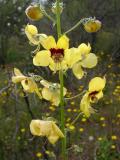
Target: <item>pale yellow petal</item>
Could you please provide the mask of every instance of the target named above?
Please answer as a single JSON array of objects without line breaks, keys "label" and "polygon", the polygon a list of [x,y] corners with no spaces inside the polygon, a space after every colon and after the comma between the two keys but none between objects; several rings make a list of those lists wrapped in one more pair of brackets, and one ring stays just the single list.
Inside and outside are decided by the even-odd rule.
[{"label": "pale yellow petal", "polygon": [[34,35],[38,34],[38,31],[36,26],[33,25],[29,25],[29,24],[25,27],[25,31],[26,35],[28,32],[29,34]]},{"label": "pale yellow petal", "polygon": [[52,83],[45,80],[41,80],[40,82],[44,87],[49,88],[51,84]]},{"label": "pale yellow petal", "polygon": [[80,60],[81,60],[82,56],[81,58],[81,54],[78,53],[80,53],[78,49],[76,48],[73,48],[65,50],[65,51],[64,55],[65,53],[64,59],[66,62],[69,68],[72,68],[73,65]]},{"label": "pale yellow petal", "polygon": [[50,101],[52,97],[52,93],[49,89],[44,87],[42,90],[42,94],[43,98],[49,101]]},{"label": "pale yellow petal", "polygon": [[30,42],[30,44],[35,45],[39,45],[40,43],[39,38],[36,34],[36,36],[31,36],[29,33],[28,36],[27,36]]},{"label": "pale yellow petal", "polygon": [[36,27],[37,26],[31,25],[27,25],[25,28],[25,33],[27,37],[32,44],[37,45],[39,44],[39,39],[37,37],[38,31]]},{"label": "pale yellow petal", "polygon": [[48,66],[49,65],[51,60],[51,56],[49,51],[43,50],[44,51],[40,51],[34,56],[33,60],[33,64],[36,66]]},{"label": "pale yellow petal", "polygon": [[87,56],[85,55],[88,55],[90,53],[91,49],[91,47],[89,43],[88,44],[87,46],[85,43],[83,43],[79,45],[78,50],[79,48],[79,54],[80,52],[81,56],[83,56],[83,58]]},{"label": "pale yellow petal", "polygon": [[81,67],[81,64],[79,63],[75,63],[77,64],[74,64],[72,68],[73,74],[74,74],[76,78],[80,79],[84,76],[84,72]]},{"label": "pale yellow petal", "polygon": [[63,91],[64,97],[67,93],[67,90],[64,86]]},{"label": "pale yellow petal", "polygon": [[87,55],[86,58],[81,61],[81,63],[82,67],[87,68],[92,68],[96,66],[98,61],[97,56],[95,54],[91,53]]},{"label": "pale yellow petal", "polygon": [[41,46],[42,44],[43,42],[44,44],[44,41],[48,36],[45,34],[42,33],[38,35]]},{"label": "pale yellow petal", "polygon": [[15,68],[14,67],[14,72],[15,76],[24,76],[19,69]]},{"label": "pale yellow petal", "polygon": [[23,87],[26,92],[32,93],[36,91],[37,85],[32,79],[28,78],[22,81],[21,82],[21,83]]},{"label": "pale yellow petal", "polygon": [[63,61],[57,66],[57,70],[63,69],[61,70],[66,71],[68,69],[67,62],[65,60],[61,60]]},{"label": "pale yellow petal", "polygon": [[52,129],[52,125],[51,121],[36,120],[32,120],[30,124],[30,130],[33,135],[38,136],[47,136],[48,137]]},{"label": "pale yellow petal", "polygon": [[52,129],[52,125],[51,121],[48,121],[40,120],[40,124],[41,128],[40,126],[41,132],[41,136],[45,136],[48,137],[49,136]]},{"label": "pale yellow petal", "polygon": [[89,92],[98,91],[104,90],[103,89],[105,86],[106,82],[105,78],[97,77],[93,78],[89,83]]},{"label": "pale yellow petal", "polygon": [[53,91],[52,94],[52,98],[51,99],[52,105],[57,106],[60,104],[60,89],[57,91]]},{"label": "pale yellow petal", "polygon": [[41,100],[42,97],[41,94],[38,88],[37,89],[36,87],[35,92]]},{"label": "pale yellow petal", "polygon": [[56,42],[53,36],[48,36],[48,37],[43,39],[42,43],[41,43],[44,48],[48,50],[50,50],[52,48],[56,48],[57,44],[56,46]]},{"label": "pale yellow petal", "polygon": [[57,63],[55,63],[53,59],[52,59],[49,66],[50,69],[55,72],[57,71]]},{"label": "pale yellow petal", "polygon": [[[43,80],[39,82],[44,86],[45,86],[42,91],[42,94],[43,98],[51,102],[52,104],[53,105],[58,106],[60,102],[60,84],[56,83],[46,82],[48,81]],[[65,96],[67,92],[67,90],[68,89],[64,88],[64,94],[63,92],[64,96]]]},{"label": "pale yellow petal", "polygon": [[50,135],[49,134],[48,139],[51,144],[55,144],[58,140],[60,138],[64,138],[64,136],[60,129],[58,127],[54,122],[50,122],[52,123],[52,129]]},{"label": "pale yellow petal", "polygon": [[55,63],[53,59],[50,63],[49,68],[53,71],[55,72],[61,70],[62,69],[63,70],[67,70],[68,69],[66,61],[64,59],[63,61],[59,63]]},{"label": "pale yellow petal", "polygon": [[95,95],[97,99],[98,100],[102,98],[103,96],[103,92],[101,91]]},{"label": "pale yellow petal", "polygon": [[55,123],[56,122],[52,122],[52,126],[55,133],[61,138],[65,137],[64,136],[64,135]]},{"label": "pale yellow petal", "polygon": [[57,43],[57,48],[62,49],[68,49],[69,47],[69,38],[66,36],[64,35],[60,37]]},{"label": "pale yellow petal", "polygon": [[51,135],[47,137],[49,142],[52,144],[54,144],[58,141],[59,137],[60,136],[55,135]]},{"label": "pale yellow petal", "polygon": [[15,83],[16,83],[20,82],[26,78],[25,76],[13,76],[12,78],[12,82]]},{"label": "pale yellow petal", "polygon": [[41,136],[41,130],[40,126],[41,128],[40,124],[40,120],[32,120],[30,124],[30,130],[32,134],[32,135],[37,136]]},{"label": "pale yellow petal", "polygon": [[95,112],[95,110],[91,107],[90,102],[89,93],[86,93],[83,97],[80,104],[80,109],[84,114],[86,117],[90,117],[91,114]]}]

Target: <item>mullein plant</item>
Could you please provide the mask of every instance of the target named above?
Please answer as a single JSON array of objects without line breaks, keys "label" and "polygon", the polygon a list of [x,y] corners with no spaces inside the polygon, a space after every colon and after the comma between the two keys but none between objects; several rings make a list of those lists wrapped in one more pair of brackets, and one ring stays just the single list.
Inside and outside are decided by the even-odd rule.
[{"label": "mullein plant", "polygon": [[[47,35],[43,33],[39,33],[37,27],[31,24],[27,24],[25,28],[25,33],[29,41],[32,45],[36,46],[36,50],[32,52],[34,52],[33,61],[33,65],[37,66],[46,67],[50,68],[51,72],[55,73],[59,72],[59,83],[55,83],[49,82],[40,76],[38,74],[37,76],[40,80],[40,84],[43,89],[39,90],[35,77],[30,75],[28,76],[23,75],[19,69],[14,68],[14,75],[12,78],[13,83],[17,83],[20,82],[25,92],[32,93],[36,93],[40,99],[44,99],[51,102],[52,105],[59,106],[59,111],[61,119],[59,123],[60,125],[60,129],[54,121],[50,120],[45,120],[35,119],[31,121],[30,126],[31,135],[43,137],[46,136],[51,144],[55,144],[60,137],[62,142],[61,147],[61,151],[62,159],[66,160],[68,158],[67,155],[66,142],[67,144],[66,133],[67,131],[65,127],[65,95],[67,94],[67,90],[64,84],[64,75],[68,69],[71,69],[75,77],[80,80],[84,76],[85,72],[84,73],[84,68],[92,68],[96,66],[98,62],[98,58],[95,54],[91,52],[91,45],[89,44],[82,43],[77,47],[70,47],[69,42],[70,40],[67,34],[75,29],[80,25],[82,25],[86,32],[91,33],[99,31],[101,27],[101,22],[94,17],[86,18],[81,19],[77,24],[70,29],[64,33],[62,33],[61,28],[61,21],[60,17],[63,11],[63,4],[60,0],[56,0],[56,2],[52,4],[52,11],[54,15],[52,18],[45,10],[41,4],[34,3],[29,6],[28,7],[25,12],[28,18],[33,21],[38,21],[45,17],[49,18],[53,23],[55,27],[56,25],[58,38],[57,40],[51,35]],[[89,83],[88,90],[83,92],[85,93],[82,98],[80,104],[80,113],[76,118],[73,123],[77,121],[81,113],[88,117],[95,112],[91,105],[96,102],[103,97],[103,91],[106,82],[105,77],[94,77]],[[77,95],[67,99],[72,99],[81,96],[81,93]],[[42,46],[42,50],[40,46]]]}]

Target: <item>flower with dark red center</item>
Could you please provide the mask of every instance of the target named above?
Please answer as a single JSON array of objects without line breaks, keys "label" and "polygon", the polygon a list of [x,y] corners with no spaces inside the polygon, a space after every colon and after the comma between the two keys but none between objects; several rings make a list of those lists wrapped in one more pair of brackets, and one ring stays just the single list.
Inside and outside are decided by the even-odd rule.
[{"label": "flower with dark red center", "polygon": [[14,68],[14,76],[12,76],[12,82],[15,83],[21,83],[22,86],[25,92],[32,93],[36,93],[39,97],[40,98],[41,98],[41,94],[40,93],[37,85],[35,81],[30,77],[28,77],[22,74],[20,70],[16,68]]},{"label": "flower with dark red center", "polygon": [[45,49],[38,52],[37,52],[33,59],[33,64],[36,66],[42,66],[44,67],[49,66],[50,69],[55,72],[62,69],[62,70],[66,71],[69,68],[71,68],[75,76],[79,79],[83,78],[84,72],[82,69],[82,67],[87,68],[92,68],[96,66],[97,62],[97,58],[95,54],[94,53],[90,53],[91,49],[91,48],[90,44],[87,45],[83,43],[77,48],[69,48],[69,40],[67,36],[65,35],[64,35],[60,37],[57,42],[55,40],[53,36],[47,36],[41,40],[41,44],[43,47]]},{"label": "flower with dark red center", "polygon": [[105,78],[97,77],[93,78],[89,83],[89,88],[88,90],[83,97],[80,104],[80,108],[83,113],[88,117],[92,114],[90,113],[94,113],[96,111],[91,107],[91,103],[95,103],[96,102],[103,97],[103,92],[102,90],[104,89],[106,81]]},{"label": "flower with dark red center", "polygon": [[60,37],[57,43],[56,42],[54,38],[55,37],[49,36],[43,40],[41,44],[42,44],[42,45],[46,50],[39,51],[33,59],[33,64],[37,66],[49,66],[51,70],[56,71],[61,69],[61,66],[63,70],[66,70],[68,68],[65,54],[68,52],[70,52],[69,45],[69,38],[68,40],[67,36],[64,35]]}]

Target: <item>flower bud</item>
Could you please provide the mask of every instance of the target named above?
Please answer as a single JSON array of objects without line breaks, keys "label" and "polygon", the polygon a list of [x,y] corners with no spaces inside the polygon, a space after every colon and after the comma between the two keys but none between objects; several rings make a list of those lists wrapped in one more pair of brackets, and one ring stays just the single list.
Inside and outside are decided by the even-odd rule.
[{"label": "flower bud", "polygon": [[26,14],[28,18],[34,21],[40,20],[43,16],[43,14],[39,5],[37,4],[33,4],[29,6],[25,11]]},{"label": "flower bud", "polygon": [[[56,14],[57,8],[56,3],[53,3],[52,6],[52,11],[55,15]],[[64,12],[63,11],[63,3],[59,3],[60,13]]]},{"label": "flower bud", "polygon": [[28,24],[25,28],[25,34],[26,32],[32,35],[34,35],[38,34],[38,31],[36,26],[32,25],[30,25]]},{"label": "flower bud", "polygon": [[83,24],[84,26],[85,31],[89,33],[93,33],[99,31],[101,28],[102,24],[99,20],[95,20],[91,19],[93,20],[89,20]]}]

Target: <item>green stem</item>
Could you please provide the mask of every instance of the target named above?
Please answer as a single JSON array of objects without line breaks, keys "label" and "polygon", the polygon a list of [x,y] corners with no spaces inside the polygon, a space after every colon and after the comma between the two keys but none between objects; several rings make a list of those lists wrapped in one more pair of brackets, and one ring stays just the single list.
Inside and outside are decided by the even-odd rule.
[{"label": "green stem", "polygon": [[61,109],[60,110],[61,114],[60,112],[61,116],[61,129],[63,133],[65,136],[62,140],[62,156],[64,159],[65,160],[66,160],[66,139],[65,124],[65,118],[64,103],[64,94],[63,96],[64,89],[64,81],[63,72],[61,69],[59,72],[60,86],[60,105]]},{"label": "green stem", "polygon": [[44,6],[43,8],[40,4],[40,9],[43,14],[44,15],[50,20],[54,23],[56,23],[55,19],[48,14],[44,8]]},{"label": "green stem", "polygon": [[85,19],[82,19],[78,21],[74,26],[64,33],[64,34],[68,34],[69,33],[75,29],[80,25],[82,24]]},{"label": "green stem", "polygon": [[85,89],[83,92],[78,94],[74,96],[69,98],[65,98],[65,100],[71,100],[79,97],[84,93],[87,91]]},{"label": "green stem", "polygon": [[71,124],[72,125],[76,123],[76,122],[83,113],[81,111],[73,121]]},{"label": "green stem", "polygon": [[50,20],[55,24],[56,23],[53,17],[52,17],[45,11],[42,13]]},{"label": "green stem", "polygon": [[[65,116],[64,101],[64,77],[62,67],[61,70],[59,72],[60,88],[60,109],[61,125],[61,129],[62,131],[65,136],[62,140],[62,147],[61,145],[62,149],[62,159],[65,160],[67,159],[66,152],[66,140],[65,125]],[[56,11],[56,20],[57,28],[58,40],[61,36],[61,26],[60,11],[60,5],[59,7],[60,3],[60,0],[56,0],[56,8],[57,6]]]},{"label": "green stem", "polygon": [[60,38],[61,34],[61,26],[60,13],[60,8],[59,3],[60,5],[60,0],[56,0],[56,8],[57,6],[56,12],[56,16],[57,30],[58,38]]}]

